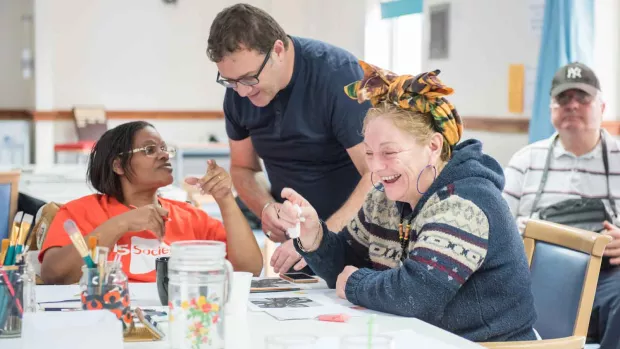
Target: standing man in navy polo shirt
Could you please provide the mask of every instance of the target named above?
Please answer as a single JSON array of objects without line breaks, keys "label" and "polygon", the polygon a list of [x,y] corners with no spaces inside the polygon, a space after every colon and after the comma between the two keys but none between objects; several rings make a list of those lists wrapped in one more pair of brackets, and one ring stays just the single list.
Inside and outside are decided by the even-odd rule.
[{"label": "standing man in navy polo shirt", "polygon": [[[263,232],[274,242],[284,242],[274,253],[271,263],[276,273],[287,272],[292,266],[296,271],[305,267],[305,262],[295,250],[280,222],[278,214],[282,200],[280,194],[283,187],[291,187],[307,199],[332,231],[339,231],[358,212],[371,186],[370,175],[365,165],[363,139],[361,134],[362,122],[370,105],[349,99],[344,92],[344,86],[362,78],[363,74],[356,57],[342,49],[316,40],[288,36],[278,23],[265,11],[246,4],[238,4],[225,9],[217,15],[211,26],[207,52],[210,59],[218,65],[217,82],[228,88],[225,95],[224,110],[231,152],[231,173],[234,185],[241,199],[261,219]],[[259,178],[262,170],[259,158],[263,159],[270,186]]]}]

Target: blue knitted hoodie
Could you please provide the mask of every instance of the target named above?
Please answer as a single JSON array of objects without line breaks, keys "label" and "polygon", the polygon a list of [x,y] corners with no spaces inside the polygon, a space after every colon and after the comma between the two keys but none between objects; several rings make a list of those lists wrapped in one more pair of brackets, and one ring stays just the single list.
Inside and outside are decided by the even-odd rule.
[{"label": "blue knitted hoodie", "polygon": [[[326,280],[329,287],[334,288],[338,276],[346,265],[352,265],[361,268],[349,277],[345,290],[347,299],[351,302],[378,311],[417,318],[473,341],[499,341],[534,340],[535,336],[532,329],[536,316],[530,285],[530,275],[522,241],[509,209],[501,194],[504,184],[503,169],[494,159],[482,153],[482,144],[476,140],[467,140],[456,146],[451,159],[413,210],[408,204],[388,200],[382,191],[372,190],[358,214],[339,234],[329,232],[323,223],[324,236],[317,251],[304,253],[295,240],[295,246],[318,276]],[[409,223],[412,230],[408,241],[399,239],[398,227],[404,218],[404,227]]]}]

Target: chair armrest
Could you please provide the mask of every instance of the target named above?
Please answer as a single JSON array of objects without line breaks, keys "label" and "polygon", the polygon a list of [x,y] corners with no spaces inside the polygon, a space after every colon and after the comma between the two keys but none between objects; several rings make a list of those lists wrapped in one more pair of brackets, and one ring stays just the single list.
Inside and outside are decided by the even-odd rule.
[{"label": "chair armrest", "polygon": [[524,341],[502,342],[489,342],[477,343],[488,349],[584,349],[586,338],[582,336],[571,336],[562,338],[542,340]]}]

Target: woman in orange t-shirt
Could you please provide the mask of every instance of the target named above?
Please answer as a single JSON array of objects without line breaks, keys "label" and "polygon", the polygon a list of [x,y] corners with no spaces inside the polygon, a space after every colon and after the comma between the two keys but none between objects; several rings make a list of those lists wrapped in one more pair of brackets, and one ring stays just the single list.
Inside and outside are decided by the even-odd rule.
[{"label": "woman in orange t-shirt", "polygon": [[208,216],[205,212],[186,203],[157,197],[157,189],[173,183],[172,168],[169,160],[175,153],[174,149],[167,146],[153,126],[146,122],[138,121],[123,124],[107,131],[97,142],[90,155],[87,176],[92,186],[100,193],[83,197],[63,205],[57,213],[49,229],[39,255],[41,263],[41,277],[47,284],[68,284],[77,282],[81,276],[82,260],[63,227],[66,220],[73,219],[84,236],[98,236],[99,246],[107,246],[111,251],[109,260],[120,254],[124,271],[131,281],[154,282],[156,278],[155,259],[169,254],[170,243],[182,240],[219,240],[227,243],[228,258],[236,271],[248,271],[258,276],[262,269],[262,256],[250,227],[237,204],[231,192],[232,183],[229,174],[210,159],[207,174],[202,178],[187,178],[186,183],[201,187],[202,191],[213,196],[221,211],[223,223]]}]

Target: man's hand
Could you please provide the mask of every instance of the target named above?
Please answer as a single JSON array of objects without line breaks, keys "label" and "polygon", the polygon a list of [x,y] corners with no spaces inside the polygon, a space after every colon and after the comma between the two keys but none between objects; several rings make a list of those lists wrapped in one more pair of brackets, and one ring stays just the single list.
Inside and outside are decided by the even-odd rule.
[{"label": "man's hand", "polygon": [[524,232],[529,219],[528,217],[518,217],[516,221],[517,223],[518,229],[521,235],[523,235]]},{"label": "man's hand", "polygon": [[288,240],[279,246],[274,252],[271,259],[270,264],[273,268],[275,273],[287,273],[294,264],[294,270],[298,271],[304,268],[307,264],[301,256],[295,249],[293,244],[293,240]]},{"label": "man's hand", "polygon": [[275,242],[283,242],[287,240],[286,231],[280,220],[279,213],[283,204],[273,202],[264,208],[262,212],[260,217],[263,231],[269,239]]},{"label": "man's hand", "polygon": [[610,264],[615,265],[620,265],[620,229],[614,225],[606,221],[603,223],[604,229],[603,234],[611,236],[613,239],[606,247],[604,252],[604,256],[610,257]]},{"label": "man's hand", "polygon": [[354,272],[358,270],[358,268],[353,266],[348,266],[347,265],[339,275],[337,279],[336,288],[337,296],[338,296],[343,299],[346,299],[346,295],[345,290],[348,279]]}]

